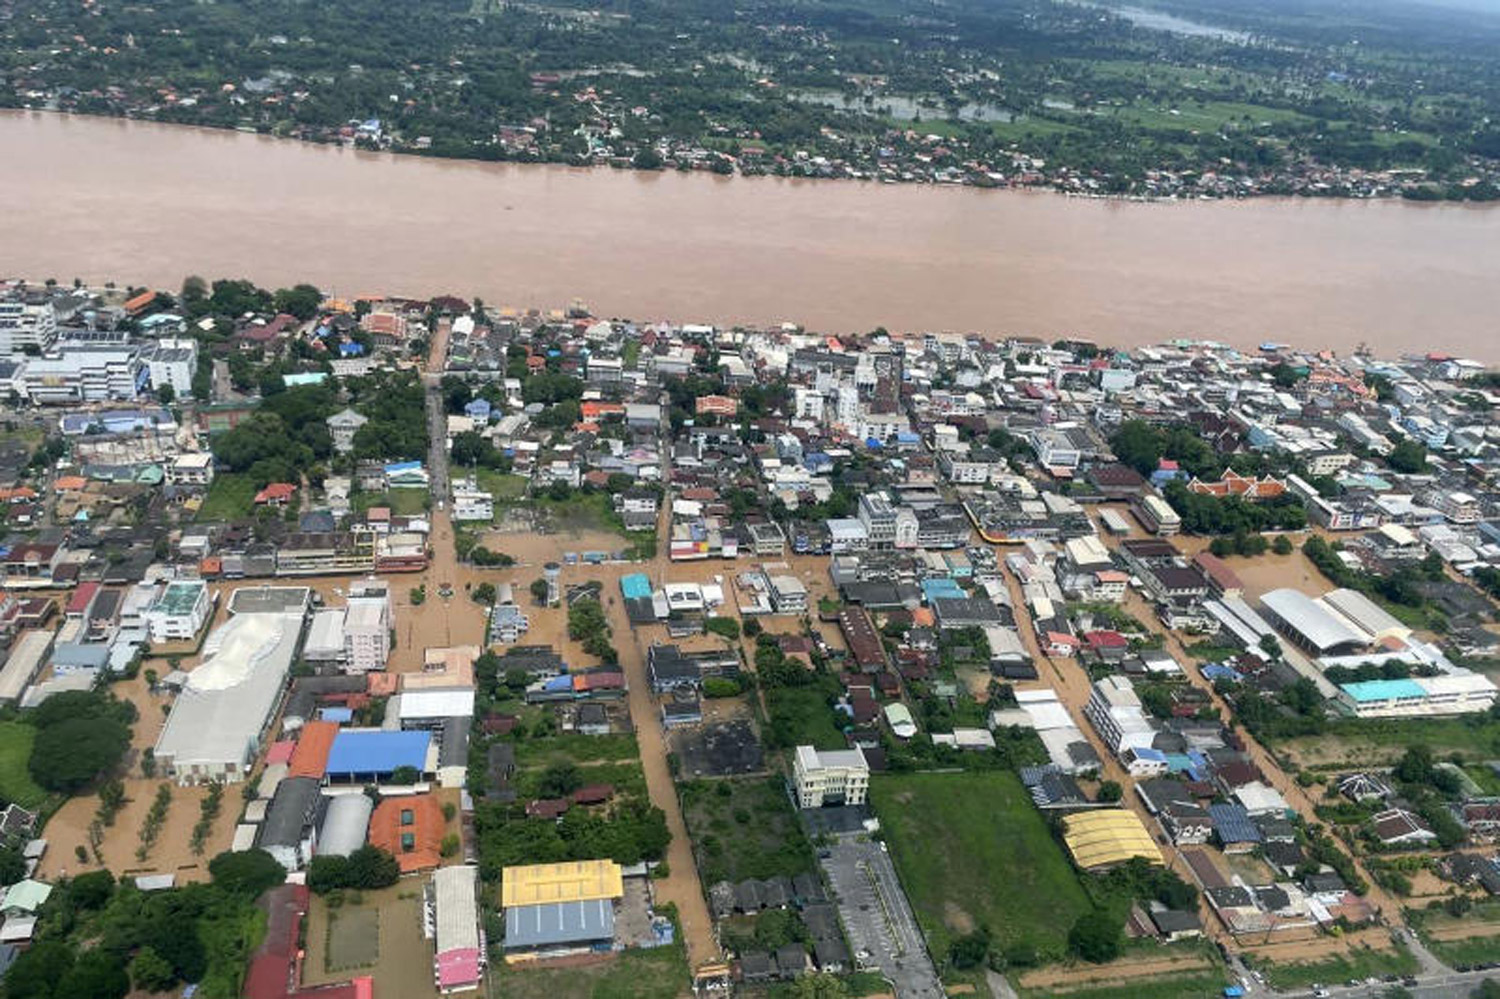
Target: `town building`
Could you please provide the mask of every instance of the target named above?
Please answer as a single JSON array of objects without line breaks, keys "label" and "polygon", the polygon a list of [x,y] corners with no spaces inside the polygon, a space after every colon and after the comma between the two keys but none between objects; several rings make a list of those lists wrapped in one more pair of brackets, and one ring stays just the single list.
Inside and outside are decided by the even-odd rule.
[{"label": "town building", "polygon": [[794,779],[800,807],[809,809],[835,805],[861,805],[865,803],[868,791],[870,769],[862,751],[858,747],[846,750],[820,751],[811,746],[797,746],[794,762]]}]

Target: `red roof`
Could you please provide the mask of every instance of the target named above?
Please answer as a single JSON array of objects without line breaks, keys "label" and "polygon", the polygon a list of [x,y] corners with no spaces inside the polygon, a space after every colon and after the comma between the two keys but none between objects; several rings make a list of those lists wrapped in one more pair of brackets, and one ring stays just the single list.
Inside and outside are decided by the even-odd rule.
[{"label": "red roof", "polygon": [[321,779],[326,772],[329,755],[339,727],[335,722],[311,721],[304,724],[290,759],[288,777],[311,777]]},{"label": "red roof", "polygon": [[90,581],[81,584],[74,590],[65,607],[65,613],[80,615],[84,614],[100,588],[101,583]]},{"label": "red roof", "polygon": [[282,740],[272,744],[267,751],[266,764],[271,765],[280,763],[289,764],[296,744],[293,740]]},{"label": "red roof", "polygon": [[243,999],[284,999],[290,991],[299,925],[308,903],[308,890],[305,886],[284,884],[268,890],[257,903],[268,912],[268,921],[262,945],[251,960],[241,992]]},{"label": "red roof", "polygon": [[614,794],[613,785],[605,784],[584,786],[571,794],[572,803],[583,805],[601,804],[608,801]]},{"label": "red roof", "polygon": [[570,802],[566,799],[539,799],[528,803],[525,810],[528,817],[537,817],[555,819],[564,814],[570,806]]},{"label": "red roof", "polygon": [[573,675],[573,689],[577,692],[612,689],[625,689],[625,679],[622,672],[606,671],[586,673]]},{"label": "red roof", "polygon": [[1128,646],[1128,640],[1118,632],[1110,630],[1097,630],[1084,633],[1083,639],[1092,649],[1119,648],[1124,648]]},{"label": "red roof", "polygon": [[270,502],[284,502],[290,499],[295,493],[297,489],[296,484],[277,482],[269,484],[257,493],[254,500],[255,504],[264,504]]}]

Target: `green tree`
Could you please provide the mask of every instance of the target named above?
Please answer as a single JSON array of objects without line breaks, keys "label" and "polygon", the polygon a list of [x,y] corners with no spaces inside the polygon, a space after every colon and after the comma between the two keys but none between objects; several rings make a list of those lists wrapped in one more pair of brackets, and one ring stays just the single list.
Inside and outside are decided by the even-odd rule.
[{"label": "green tree", "polygon": [[392,773],[390,779],[390,784],[401,786],[409,786],[417,783],[421,776],[415,767],[405,765],[396,768]]},{"label": "green tree", "polygon": [[286,878],[286,869],[268,852],[258,849],[239,852],[225,852],[213,857],[209,864],[209,870],[213,883],[228,892],[249,899],[254,899],[267,889],[284,882]]},{"label": "green tree", "polygon": [[120,722],[105,718],[75,718],[42,729],[36,737],[28,767],[33,779],[44,788],[69,794],[79,791],[104,774],[117,768],[130,741],[130,729]]},{"label": "green tree", "polygon": [[549,593],[549,586],[545,579],[541,578],[537,578],[529,585],[529,590],[535,602],[539,604],[545,604]]},{"label": "green tree", "polygon": [[273,304],[276,311],[290,314],[303,321],[309,320],[315,317],[321,307],[323,296],[319,289],[309,284],[298,284],[291,288],[278,289],[273,295]]},{"label": "green tree", "polygon": [[491,582],[483,582],[475,586],[471,591],[471,599],[475,602],[481,605],[489,605],[494,603],[496,596],[496,588]]},{"label": "green tree", "polygon": [[1119,956],[1122,946],[1122,924],[1105,909],[1099,908],[1085,913],[1076,920],[1069,933],[1068,942],[1070,952],[1083,959],[1095,963],[1105,963]]},{"label": "green tree", "polygon": [[26,864],[21,852],[9,846],[0,848],[0,885],[11,885],[23,879],[26,875]]},{"label": "green tree", "polygon": [[1096,799],[1101,802],[1119,802],[1123,796],[1122,786],[1117,782],[1112,780],[1104,780],[1100,785]]},{"label": "green tree", "polygon": [[5,975],[5,993],[8,999],[52,999],[57,995],[56,987],[75,964],[73,950],[66,944],[57,940],[44,940],[36,943],[21,953]]},{"label": "green tree", "polygon": [[1290,539],[1285,535],[1278,535],[1272,544],[1272,549],[1275,554],[1283,556],[1290,555],[1294,551],[1294,547]]},{"label": "green tree", "polygon": [[162,992],[171,988],[177,981],[173,967],[151,947],[147,946],[140,949],[130,963],[129,972],[131,981],[137,989],[147,992]]},{"label": "green tree", "polygon": [[1393,470],[1406,474],[1415,474],[1425,471],[1427,466],[1427,447],[1415,439],[1407,438],[1398,443],[1387,458],[1387,462]]}]

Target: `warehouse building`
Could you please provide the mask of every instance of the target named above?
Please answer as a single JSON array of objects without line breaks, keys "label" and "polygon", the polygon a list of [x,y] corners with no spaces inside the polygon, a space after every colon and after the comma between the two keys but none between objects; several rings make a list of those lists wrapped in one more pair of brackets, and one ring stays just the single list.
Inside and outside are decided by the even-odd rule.
[{"label": "warehouse building", "polygon": [[502,905],[506,922],[505,950],[507,963],[529,962],[542,958],[614,949],[615,904],[624,896],[623,869],[611,860],[587,861],[508,867],[502,872]]},{"label": "warehouse building", "polygon": [[1315,656],[1334,655],[1359,651],[1368,644],[1366,636],[1340,614],[1296,589],[1282,588],[1267,592],[1262,598],[1262,603],[1272,624],[1296,646]]},{"label": "warehouse building", "polygon": [[431,733],[423,730],[401,731],[387,731],[372,729],[341,729],[335,737],[327,760],[326,775],[329,783],[368,783],[389,779],[394,772],[403,768],[411,768],[421,775],[430,774],[429,752],[432,747]]},{"label": "warehouse building", "polygon": [[469,866],[451,866],[434,871],[429,892],[434,921],[435,954],[434,959],[434,983],[441,994],[450,994],[478,990],[482,980],[485,946],[479,923],[479,909],[477,897],[477,868]]},{"label": "warehouse building", "polygon": [[1095,872],[1111,869],[1137,857],[1159,866],[1164,863],[1159,849],[1141,820],[1134,812],[1121,809],[1106,809],[1079,813],[1063,817],[1064,841],[1076,865],[1084,871]]},{"label": "warehouse building", "polygon": [[172,707],[155,748],[156,762],[181,783],[244,780],[246,766],[253,760],[261,740],[278,707],[302,629],[303,615],[298,613],[248,613],[235,616],[208,636],[201,664],[194,669]]}]

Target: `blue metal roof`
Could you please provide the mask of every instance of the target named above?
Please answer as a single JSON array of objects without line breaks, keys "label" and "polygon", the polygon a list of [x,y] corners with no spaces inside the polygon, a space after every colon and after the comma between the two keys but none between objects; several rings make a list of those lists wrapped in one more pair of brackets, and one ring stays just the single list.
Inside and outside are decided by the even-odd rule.
[{"label": "blue metal roof", "polygon": [[924,599],[929,602],[934,599],[951,598],[963,598],[967,595],[957,583],[950,578],[943,577],[926,579],[921,583]]},{"label": "blue metal roof", "polygon": [[1341,689],[1358,702],[1367,702],[1409,698],[1419,700],[1427,697],[1427,691],[1411,679],[1390,679],[1353,682],[1340,685]]},{"label": "blue metal roof", "polygon": [[506,927],[504,944],[507,950],[514,949],[611,940],[614,932],[614,912],[611,900],[603,899],[583,902],[565,902],[511,907],[505,910]]},{"label": "blue metal roof", "polygon": [[319,718],[324,721],[328,721],[343,724],[347,724],[353,721],[353,710],[348,707],[327,706],[319,709]]},{"label": "blue metal roof", "polygon": [[1210,804],[1207,808],[1215,831],[1221,842],[1228,843],[1261,842],[1263,838],[1260,831],[1251,820],[1247,811],[1242,805],[1225,803]]},{"label": "blue metal roof", "polygon": [[620,583],[623,596],[627,599],[650,598],[652,594],[651,584],[647,575],[640,573],[633,573],[621,577]]},{"label": "blue metal roof", "polygon": [[332,775],[367,774],[387,774],[403,766],[413,767],[420,772],[424,770],[431,736],[427,731],[341,730],[335,737],[328,759],[327,772]]}]

